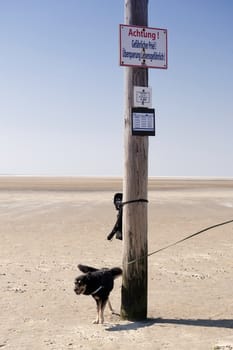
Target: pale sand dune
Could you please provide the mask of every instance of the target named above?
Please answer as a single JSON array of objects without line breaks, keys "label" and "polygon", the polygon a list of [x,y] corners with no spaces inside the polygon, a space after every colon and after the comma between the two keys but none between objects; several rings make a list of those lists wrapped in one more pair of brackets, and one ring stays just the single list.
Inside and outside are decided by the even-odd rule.
[{"label": "pale sand dune", "polygon": [[[115,240],[111,242],[105,240],[114,223],[116,216],[112,203],[114,192],[122,190],[122,178],[68,178],[0,177],[0,240],[1,244],[0,267],[0,347],[4,349],[19,350],[106,349],[179,349],[214,349],[218,345],[220,350],[233,348],[233,296],[232,292],[233,280],[233,224],[224,225],[206,232],[199,236],[149,257],[148,296],[148,322],[127,322],[106,312],[104,325],[95,325],[91,323],[95,316],[95,304],[91,297],[76,296],[73,291],[73,281],[78,272],[76,266],[79,262],[97,266],[120,266],[122,259],[122,242]],[[233,218],[233,180],[150,179],[148,197],[148,230],[149,252],[156,250],[204,228]],[[117,279],[111,300],[116,311],[120,310],[120,296],[121,280]]]}]

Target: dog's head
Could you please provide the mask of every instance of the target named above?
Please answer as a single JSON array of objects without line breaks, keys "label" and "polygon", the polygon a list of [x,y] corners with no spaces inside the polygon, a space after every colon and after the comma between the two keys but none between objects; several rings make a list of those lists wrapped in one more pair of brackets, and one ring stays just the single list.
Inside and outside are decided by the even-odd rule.
[{"label": "dog's head", "polygon": [[85,293],[85,291],[87,287],[86,280],[86,276],[84,275],[77,277],[74,282],[75,285],[74,290],[74,291],[77,295]]}]

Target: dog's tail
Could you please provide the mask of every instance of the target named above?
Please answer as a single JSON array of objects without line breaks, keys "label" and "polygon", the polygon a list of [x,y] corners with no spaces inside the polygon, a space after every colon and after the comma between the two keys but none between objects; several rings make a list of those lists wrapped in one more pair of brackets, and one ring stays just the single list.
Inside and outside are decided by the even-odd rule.
[{"label": "dog's tail", "polygon": [[121,274],[122,276],[122,269],[118,267],[113,267],[115,268],[111,268],[110,271],[114,279],[120,276]]}]

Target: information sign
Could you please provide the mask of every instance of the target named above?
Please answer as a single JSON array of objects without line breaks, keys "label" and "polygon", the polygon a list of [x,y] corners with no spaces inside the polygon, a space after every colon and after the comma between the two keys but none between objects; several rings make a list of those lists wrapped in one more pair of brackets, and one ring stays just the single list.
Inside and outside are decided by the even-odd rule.
[{"label": "information sign", "polygon": [[155,113],[154,109],[144,108],[132,108],[132,134],[134,135],[149,136],[155,136]]}]

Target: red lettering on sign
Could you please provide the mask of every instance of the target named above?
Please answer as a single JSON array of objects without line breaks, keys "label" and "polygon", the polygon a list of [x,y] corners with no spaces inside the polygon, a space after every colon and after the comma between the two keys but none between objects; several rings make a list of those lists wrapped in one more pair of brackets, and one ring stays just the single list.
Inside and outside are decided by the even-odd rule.
[{"label": "red lettering on sign", "polygon": [[[132,30],[134,29],[130,28],[128,34],[128,36],[138,37],[143,38],[147,38],[152,40],[156,40],[156,33],[152,32],[145,31],[147,30],[145,29],[144,28],[140,30],[138,29]],[[159,38],[159,32],[157,32],[157,38]]]}]

